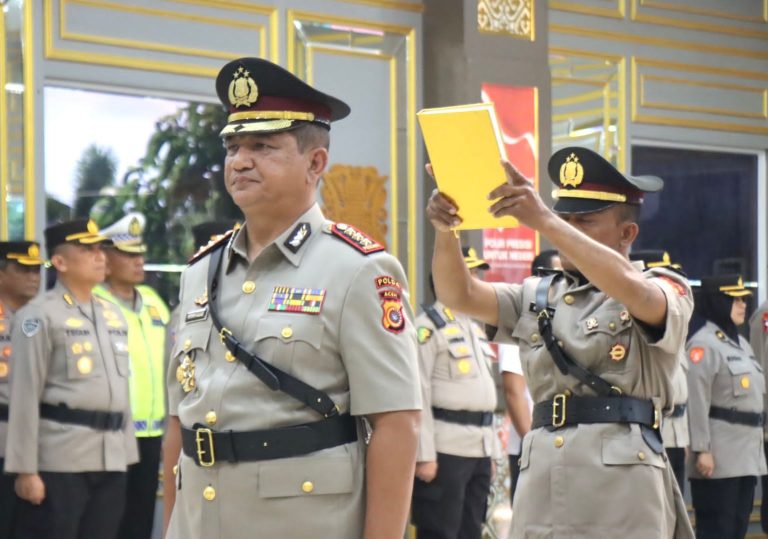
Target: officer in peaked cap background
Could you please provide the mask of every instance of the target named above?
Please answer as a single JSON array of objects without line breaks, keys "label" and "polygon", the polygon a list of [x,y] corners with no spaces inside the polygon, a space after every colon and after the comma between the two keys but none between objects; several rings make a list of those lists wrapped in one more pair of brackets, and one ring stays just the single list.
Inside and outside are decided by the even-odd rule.
[{"label": "officer in peaked cap background", "polygon": [[161,443],[165,427],[165,348],[166,328],[170,316],[167,306],[154,289],[144,283],[145,276],[144,267],[146,247],[142,237],[145,224],[145,216],[133,211],[100,232],[111,241],[105,243],[106,267],[106,280],[94,289],[94,294],[117,305],[127,322],[130,371],[129,387],[133,422],[139,450],[139,461],[129,467],[127,477],[126,505],[118,537],[122,539],[149,539],[152,533],[158,485]]},{"label": "officer in peaked cap background", "polygon": [[697,311],[706,322],[690,339],[686,347],[689,363],[688,377],[691,450],[688,463],[692,500],[696,517],[696,539],[734,538],[743,539],[746,535],[753,504],[757,476],[767,474],[763,440],[765,379],[748,341],[738,333],[737,327],[744,323],[746,316],[746,297],[752,294],[745,288],[740,275],[722,275],[703,278],[696,304]]},{"label": "officer in peaked cap background", "polygon": [[[448,309],[438,301],[424,307],[424,312],[416,318],[423,405],[412,509],[412,518],[419,538],[447,538],[480,539],[486,512],[491,479],[491,457],[498,457],[499,450],[493,426],[493,415],[497,400],[493,370],[494,352],[482,327],[462,313]],[[474,248],[463,248],[465,264],[473,275],[491,266],[478,257]]]},{"label": "officer in peaked cap background", "polygon": [[[675,371],[673,379],[674,405],[672,409],[664,410],[665,415],[662,422],[662,437],[667,455],[682,493],[685,493],[685,473],[687,448],[689,444],[689,432],[687,408],[688,393],[687,382],[688,364],[684,349],[681,349],[678,362],[678,367]],[[630,253],[630,260],[642,261],[647,269],[662,267],[675,270],[685,277],[680,265],[672,263],[669,253],[663,250],[639,250]]]},{"label": "officer in peaked cap background", "polygon": [[15,537],[27,539],[45,538],[74,539],[88,537],[115,538],[125,502],[125,470],[138,459],[130,408],[128,386],[129,370],[126,323],[117,306],[92,295],[92,288],[104,279],[105,261],[100,244],[106,239],[93,221],[81,219],[53,225],[45,229],[46,247],[58,275],[55,287],[35,298],[18,312],[12,332],[11,344],[16,356],[25,358],[13,364],[5,471],[18,474],[14,487],[19,497]]},{"label": "officer in peaked cap background", "polygon": [[230,113],[222,133],[226,152],[224,171],[226,188],[247,219],[242,227],[199,251],[182,276],[179,322],[168,377],[170,430],[180,429],[182,449],[175,475],[177,489],[167,537],[177,539],[264,537],[358,539],[362,537],[401,537],[405,528],[415,463],[420,402],[415,334],[411,319],[405,275],[399,262],[361,230],[325,219],[316,202],[318,180],[328,164],[329,126],[349,113],[348,105],[316,90],[275,64],[256,58],[241,58],[224,66],[215,81],[218,95]]},{"label": "officer in peaked cap background", "polygon": [[566,535],[573,539],[619,537],[632,539],[693,537],[685,505],[665,456],[659,432],[662,410],[672,408],[674,396],[672,380],[693,307],[690,288],[680,274],[661,267],[642,272],[642,263],[631,263],[627,256],[639,230],[637,220],[645,192],[659,191],[664,184],[659,178],[625,176],[599,155],[585,148],[571,147],[557,151],[549,160],[548,173],[556,186],[553,212],[544,205],[533,185],[511,165],[505,162],[508,181],[488,194],[489,209],[495,216],[512,215],[547,239],[560,253],[563,271],[526,279],[522,284],[486,283],[471,277],[464,264],[459,244],[450,227],[461,222],[461,208],[436,191],[430,199],[426,211],[436,230],[433,272],[438,298],[449,307],[497,328],[495,340],[518,343],[525,376],[535,404],[532,429],[523,441],[520,476],[514,501],[511,537]]},{"label": "officer in peaked cap background", "polygon": [[16,500],[13,477],[2,473],[4,462],[8,414],[9,392],[9,379],[13,361],[13,350],[11,344],[11,328],[17,311],[33,298],[39,292],[41,277],[41,266],[44,262],[40,256],[39,244],[31,241],[0,242],[0,539],[7,539],[11,536]]}]

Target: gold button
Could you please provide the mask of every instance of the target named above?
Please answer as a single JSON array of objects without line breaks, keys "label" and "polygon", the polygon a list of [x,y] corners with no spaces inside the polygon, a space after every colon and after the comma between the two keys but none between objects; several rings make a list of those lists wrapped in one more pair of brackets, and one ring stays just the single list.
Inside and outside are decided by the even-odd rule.
[{"label": "gold button", "polygon": [[178,464],[176,465],[174,465],[172,471],[173,471],[173,475],[176,476],[178,475]]},{"label": "gold button", "polygon": [[571,294],[564,296],[563,301],[568,305],[570,305],[574,303],[574,298]]},{"label": "gold button", "polygon": [[191,341],[190,339],[186,339],[183,344],[184,351],[185,350],[189,350],[191,347]]},{"label": "gold button", "polygon": [[209,411],[205,416],[205,420],[208,425],[213,425],[215,424],[217,420],[217,416],[215,412],[216,411]]},{"label": "gold button", "polygon": [[225,354],[225,359],[227,362],[231,362],[235,361],[236,357],[230,352],[228,350]]},{"label": "gold button", "polygon": [[216,495],[216,491],[215,490],[212,486],[207,486],[203,491],[203,496],[207,501],[211,501],[215,499]]},{"label": "gold button", "polygon": [[536,342],[539,340],[539,336],[538,333],[533,333],[531,336],[531,340],[532,342]]},{"label": "gold button", "polygon": [[644,461],[646,457],[645,453],[641,451],[639,451],[637,456],[640,461]]},{"label": "gold button", "polygon": [[93,366],[93,362],[91,358],[87,356],[82,356],[77,360],[76,364],[78,371],[82,374],[87,374],[91,373]]},{"label": "gold button", "polygon": [[464,374],[468,374],[471,370],[471,363],[468,359],[463,359],[458,362],[458,369],[460,373]]},{"label": "gold button", "polygon": [[88,352],[92,351],[93,350],[93,346],[91,342],[90,342],[87,341],[83,343],[83,349]]},{"label": "gold button", "polygon": [[310,481],[305,481],[302,485],[301,487],[303,492],[307,493],[311,493],[314,489],[314,484]]},{"label": "gold button", "polygon": [[608,327],[610,328],[608,329],[614,330],[616,328],[616,324],[613,322],[609,322]]},{"label": "gold button", "polygon": [[292,337],[293,333],[293,331],[291,327],[284,327],[281,331],[281,335],[283,338],[288,339]]},{"label": "gold button", "polygon": [[559,448],[563,446],[564,444],[564,438],[561,436],[556,436],[554,440],[554,446],[557,448]]},{"label": "gold button", "polygon": [[242,286],[242,291],[246,294],[250,294],[255,291],[256,286],[254,282],[252,281],[245,281]]}]

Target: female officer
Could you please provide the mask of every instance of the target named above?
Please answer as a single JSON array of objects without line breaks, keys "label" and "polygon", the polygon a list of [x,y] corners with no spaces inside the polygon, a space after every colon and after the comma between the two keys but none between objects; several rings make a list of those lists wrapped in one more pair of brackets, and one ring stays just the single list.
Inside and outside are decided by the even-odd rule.
[{"label": "female officer", "polygon": [[745,297],[752,293],[744,288],[741,277],[734,275],[703,278],[696,309],[706,321],[705,325],[691,337],[686,347],[690,365],[688,373],[691,452],[688,464],[693,504],[695,510],[697,539],[720,538],[745,538],[752,506],[757,476],[767,474],[762,440],[764,380],[761,367],[755,360],[752,349],[745,338],[738,334],[737,327],[744,322],[746,313]]}]

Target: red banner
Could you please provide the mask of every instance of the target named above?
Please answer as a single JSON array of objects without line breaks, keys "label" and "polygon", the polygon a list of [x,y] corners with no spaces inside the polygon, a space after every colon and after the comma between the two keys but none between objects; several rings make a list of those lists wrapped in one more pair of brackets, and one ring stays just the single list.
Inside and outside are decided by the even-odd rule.
[{"label": "red banner", "polygon": [[[504,141],[508,160],[525,176],[532,179],[538,188],[538,174],[537,89],[533,87],[520,87],[490,84],[482,84],[482,102],[493,102]],[[489,281],[498,281],[518,283],[530,274],[531,262],[539,250],[538,233],[526,227],[522,226],[512,229],[487,229],[483,231],[483,258],[490,264],[491,269],[485,272],[484,278]]]}]

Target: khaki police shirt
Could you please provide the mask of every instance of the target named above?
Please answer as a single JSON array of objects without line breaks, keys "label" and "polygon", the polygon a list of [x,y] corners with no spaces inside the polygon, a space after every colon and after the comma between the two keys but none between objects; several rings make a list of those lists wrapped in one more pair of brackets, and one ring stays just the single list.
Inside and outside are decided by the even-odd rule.
[{"label": "khaki police shirt", "polygon": [[493,412],[497,402],[492,363],[496,356],[483,329],[468,317],[460,313],[451,311],[438,302],[432,306],[445,325],[440,329],[425,312],[418,316],[415,323],[419,342],[419,357],[423,405],[417,462],[435,461],[438,452],[463,457],[481,457],[498,456],[498,452],[493,424],[485,427],[458,424],[433,418],[432,407],[454,410]]},{"label": "khaki police shirt", "polygon": [[[59,282],[54,288],[38,296],[16,313],[11,342],[15,356],[25,359],[14,363],[11,385],[10,413],[5,470],[18,473],[106,471],[125,471],[128,465],[137,462],[138,454],[132,421],[128,390],[129,367],[126,324],[118,306],[96,298],[81,306]],[[122,412],[124,417],[123,429],[115,431],[106,431],[41,418],[39,412],[40,403],[55,405],[64,404],[71,408],[108,412]]]},{"label": "khaki police shirt", "polygon": [[[606,539],[693,538],[684,502],[663,454],[657,454],[645,443],[638,425],[612,424],[585,424],[553,430],[542,428],[532,430],[524,439],[520,457],[521,471],[514,503],[511,537],[546,537],[550,539]],[[624,395],[653,400],[658,407],[671,409],[674,398],[672,379],[685,338],[693,304],[688,283],[675,272],[654,267],[643,274],[660,288],[667,299],[667,312],[663,329],[651,329],[631,317],[623,306],[590,284],[582,284],[572,276],[558,279],[550,288],[550,305],[556,309],[553,321],[554,334],[562,343],[564,351],[586,368],[620,388]],[[532,307],[539,278],[531,277],[520,285],[494,284],[499,304],[497,341],[518,343],[525,377],[534,402],[546,401],[567,391],[574,395],[594,396],[593,392],[573,377],[560,373],[543,343]],[[640,271],[642,262],[632,264]]]},{"label": "khaki police shirt", "polygon": [[736,424],[709,417],[709,409],[713,406],[740,411],[762,413],[765,388],[763,369],[755,359],[749,344],[741,335],[737,344],[711,322],[707,323],[692,336],[686,347],[690,363],[688,372],[691,451],[688,468],[689,478],[703,479],[696,468],[695,461],[698,452],[709,452],[713,454],[715,465],[713,479],[766,474],[766,467],[762,428]]},{"label": "khaki police shirt", "polygon": [[[246,256],[247,228],[240,228],[225,248],[219,278],[218,310],[221,320],[250,352],[257,353],[263,360],[329,394],[342,412],[357,416],[403,410],[421,409],[416,344],[404,272],[397,259],[383,252],[366,254],[331,233],[332,227],[315,204],[249,264]],[[217,462],[212,467],[200,467],[182,452],[177,479],[177,494],[168,536],[175,539],[306,538],[360,539],[363,530],[365,495],[365,447],[362,430],[358,441],[295,458],[233,463]],[[229,362],[206,308],[206,282],[210,255],[188,266],[182,277],[180,313],[168,383],[170,415],[177,415],[183,428],[201,424],[217,431],[249,431],[291,426],[321,420],[319,414],[284,393],[271,390],[237,360]],[[292,297],[294,311],[285,310],[287,295]],[[175,373],[186,359],[187,369]],[[323,298],[312,304],[305,300]]]},{"label": "khaki police shirt", "polygon": [[[754,312],[750,319],[750,344],[754,352],[755,358],[763,367],[764,375],[768,376],[768,301],[766,301]],[[764,437],[768,442],[768,421],[764,427]],[[767,392],[764,401],[764,408],[768,411],[768,394]]]},{"label": "khaki police shirt", "polygon": [[662,438],[664,442],[664,446],[670,448],[686,448],[689,444],[689,436],[687,402],[688,398],[687,377],[688,365],[684,351],[680,355],[678,362],[678,366],[675,370],[673,377],[674,406],[685,404],[686,408],[682,416],[677,417],[665,416],[662,423]]},{"label": "khaki police shirt", "polygon": [[[13,321],[14,313],[7,304],[4,304],[0,299],[0,405],[8,406],[10,393],[9,390],[10,372],[12,360],[11,332],[11,328]],[[4,458],[7,433],[7,421],[0,420],[0,458]]]}]

